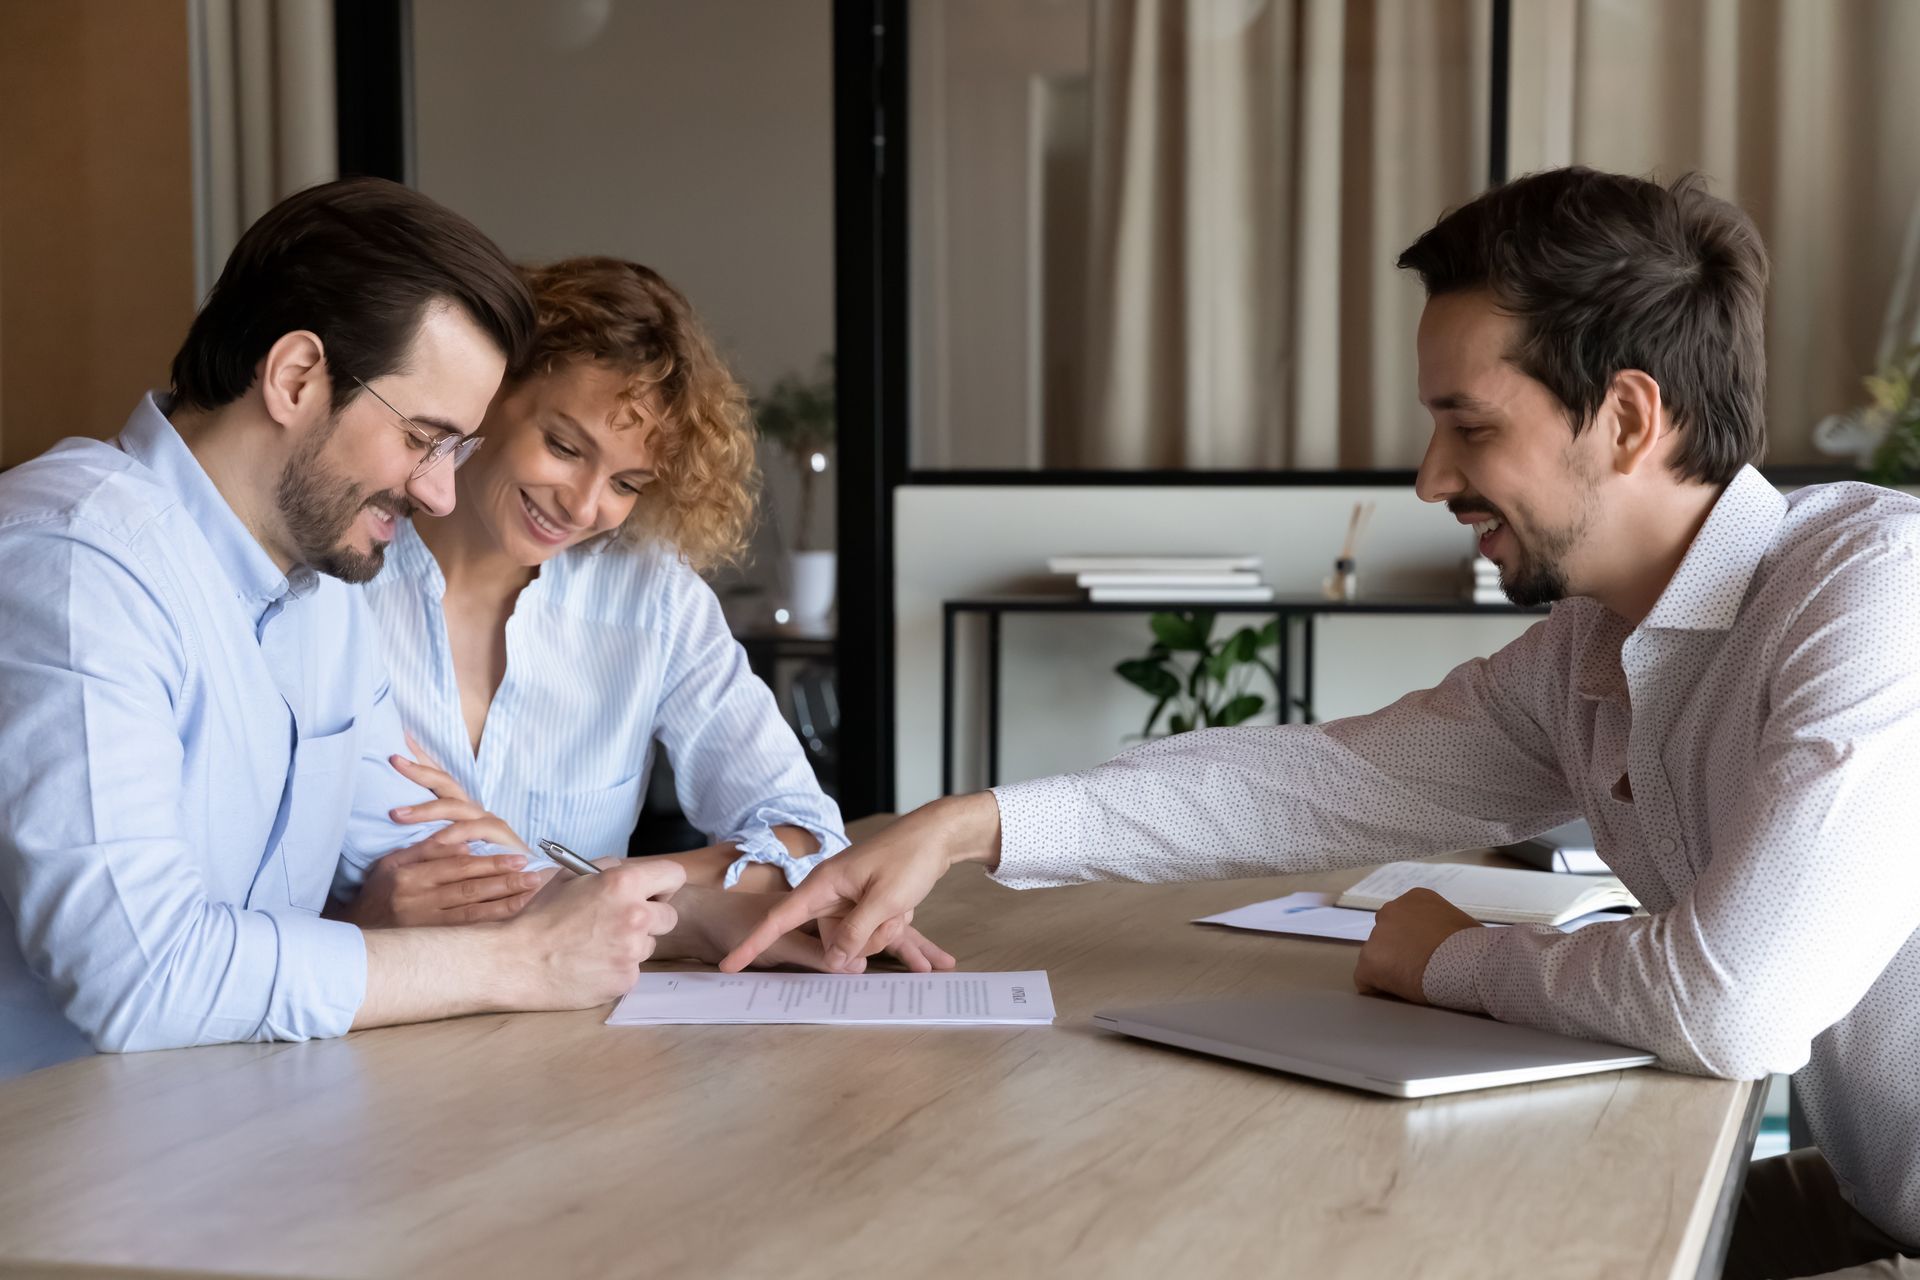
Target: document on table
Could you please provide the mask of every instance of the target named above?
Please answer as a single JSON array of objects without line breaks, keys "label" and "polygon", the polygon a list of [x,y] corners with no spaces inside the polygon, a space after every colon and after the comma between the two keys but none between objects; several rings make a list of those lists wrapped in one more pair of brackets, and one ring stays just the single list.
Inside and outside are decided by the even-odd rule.
[{"label": "document on table", "polygon": [[[1234,928],[1359,943],[1370,937],[1375,918],[1374,911],[1332,906],[1335,893],[1300,892],[1197,919],[1193,923],[1221,925]],[[1602,911],[1575,918],[1557,926],[1567,933],[1597,923],[1626,918],[1618,912]]]},{"label": "document on table", "polygon": [[726,1024],[960,1025],[1049,1024],[1055,1013],[1046,971],[836,975],[780,972],[757,973],[673,972],[644,973],[607,1019],[607,1025]]}]

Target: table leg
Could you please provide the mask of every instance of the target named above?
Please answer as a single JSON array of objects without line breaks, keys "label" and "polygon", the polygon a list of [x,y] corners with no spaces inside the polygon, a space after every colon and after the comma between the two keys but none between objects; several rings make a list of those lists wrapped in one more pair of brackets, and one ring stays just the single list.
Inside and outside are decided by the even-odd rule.
[{"label": "table leg", "polygon": [[1303,618],[1304,637],[1302,695],[1301,700],[1302,723],[1312,724],[1317,722],[1313,709],[1315,643],[1315,633],[1316,615],[1309,611]]},{"label": "table leg", "polygon": [[1292,703],[1291,694],[1291,655],[1293,643],[1292,618],[1288,613],[1277,614],[1279,644],[1276,656],[1276,680],[1278,696],[1278,723],[1285,724],[1291,722]]},{"label": "table leg", "polygon": [[950,603],[943,608],[941,730],[941,795],[953,795],[954,752],[953,747],[953,733],[955,690],[956,642],[956,610]]},{"label": "table leg", "polygon": [[987,613],[987,665],[986,785],[991,788],[999,782],[999,743],[1001,700],[1000,666],[1001,628],[1001,614],[997,609]]}]

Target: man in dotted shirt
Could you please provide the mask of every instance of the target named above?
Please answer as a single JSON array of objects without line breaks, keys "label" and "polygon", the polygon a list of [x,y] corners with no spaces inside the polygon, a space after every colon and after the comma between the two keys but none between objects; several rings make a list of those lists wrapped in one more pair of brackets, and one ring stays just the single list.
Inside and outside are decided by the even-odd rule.
[{"label": "man in dotted shirt", "polygon": [[1433,893],[1419,890],[1385,906],[1355,969],[1361,988],[1653,1051],[1670,1069],[1745,1080],[1792,1071],[1817,1146],[1754,1167],[1736,1226],[1728,1276],[1920,1275],[1920,1166],[1920,869],[1911,822],[1920,739],[1920,500],[1860,483],[1814,486],[1783,496],[1751,466],[1763,454],[1765,252],[1751,221],[1689,177],[1669,186],[1575,168],[1522,177],[1447,215],[1400,257],[1429,293],[1418,334],[1420,396],[1435,423],[1416,491],[1476,528],[1513,601],[1556,607],[1515,643],[1376,713],[1322,724],[1196,731],[1149,744],[1087,771],[934,802],[820,869],[726,962],[733,969],[803,920],[845,911],[828,954],[843,965],[882,947],[953,862],[978,860],[1015,888],[1114,878],[1151,881],[1299,872],[1513,841],[1580,815],[1591,821],[1600,853],[1651,914],[1576,931],[1484,928]]}]

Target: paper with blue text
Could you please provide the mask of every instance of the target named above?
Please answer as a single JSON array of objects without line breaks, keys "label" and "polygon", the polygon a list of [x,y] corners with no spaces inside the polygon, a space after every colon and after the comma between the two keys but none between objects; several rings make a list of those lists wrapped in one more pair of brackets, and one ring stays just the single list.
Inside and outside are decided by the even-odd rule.
[{"label": "paper with blue text", "polygon": [[[1300,892],[1265,901],[1196,919],[1193,923],[1219,925],[1239,929],[1358,943],[1363,943],[1370,937],[1375,921],[1375,911],[1333,906],[1336,895],[1330,893]],[[1573,918],[1556,926],[1565,932],[1624,918],[1619,912],[1599,911]]]}]

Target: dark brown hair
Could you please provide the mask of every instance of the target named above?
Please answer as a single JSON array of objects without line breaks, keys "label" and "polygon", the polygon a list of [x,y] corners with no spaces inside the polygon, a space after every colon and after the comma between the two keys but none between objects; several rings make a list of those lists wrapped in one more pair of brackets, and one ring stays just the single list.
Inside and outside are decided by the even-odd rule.
[{"label": "dark brown hair", "polygon": [[639,423],[643,409],[659,423],[648,447],[655,476],[619,532],[628,541],[664,540],[701,572],[739,560],[745,550],[759,489],[751,416],[745,391],[729,370],[684,295],[649,267],[611,257],[582,257],[523,269],[537,308],[537,328],[525,359],[508,368],[509,382],[546,374],[573,362],[597,362],[625,376],[626,422]]},{"label": "dark brown hair", "polygon": [[371,381],[401,367],[427,307],[440,301],[456,304],[492,339],[511,364],[523,358],[534,326],[531,298],[509,259],[468,220],[406,186],[379,179],[356,178],[309,187],[281,201],[249,227],[233,250],[171,365],[172,390],[178,403],[210,410],[235,401],[252,386],[257,366],[274,343],[291,331],[311,330],[324,342],[334,407],[349,403],[359,390],[353,378]]},{"label": "dark brown hair", "polygon": [[1688,173],[1670,185],[1572,166],[1535,173],[1492,189],[1445,216],[1401,254],[1397,266],[1418,272],[1430,296],[1486,288],[1499,309],[1519,319],[1520,337],[1507,359],[1561,399],[1576,436],[1591,422],[1619,371],[1640,370],[1657,381],[1670,421],[1681,432],[1673,468],[1689,480],[1723,484],[1765,451],[1764,307],[1769,264],[1760,235],[1744,211],[1707,193],[1701,176]]}]

